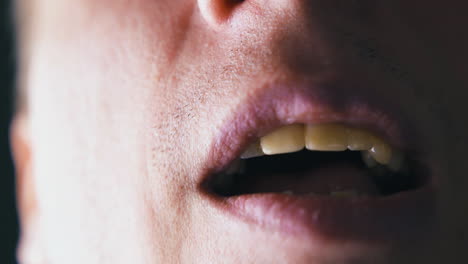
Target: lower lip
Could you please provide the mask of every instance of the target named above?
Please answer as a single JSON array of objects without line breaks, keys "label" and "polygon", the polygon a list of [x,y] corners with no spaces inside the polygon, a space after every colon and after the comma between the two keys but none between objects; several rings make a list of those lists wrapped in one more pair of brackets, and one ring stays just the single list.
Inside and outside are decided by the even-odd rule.
[{"label": "lower lip", "polygon": [[355,241],[367,243],[392,243],[404,240],[419,238],[433,231],[435,216],[435,192],[433,187],[427,186],[420,189],[401,193],[386,197],[363,197],[347,198],[324,196],[312,196],[291,195],[278,193],[252,194],[229,197],[217,197],[215,201],[216,207],[220,208],[223,212],[248,224],[253,225],[265,230],[279,232],[286,236],[290,236],[317,241],[330,242]]}]

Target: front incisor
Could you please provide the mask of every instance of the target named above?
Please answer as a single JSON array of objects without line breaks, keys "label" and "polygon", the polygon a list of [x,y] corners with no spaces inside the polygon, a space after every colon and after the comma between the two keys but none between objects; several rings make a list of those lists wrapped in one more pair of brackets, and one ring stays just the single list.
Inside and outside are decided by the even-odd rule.
[{"label": "front incisor", "polygon": [[303,149],[305,144],[304,139],[304,125],[300,124],[291,125],[285,126],[261,138],[260,143],[263,153],[270,155],[282,153],[289,153],[299,151]]},{"label": "front incisor", "polygon": [[305,146],[308,150],[317,151],[344,151],[348,149],[355,151],[362,151],[365,153],[364,160],[369,167],[376,166],[375,161],[383,165],[389,165],[392,170],[398,171],[402,166],[403,156],[398,154],[390,145],[380,138],[365,130],[340,124],[325,124],[309,125],[295,124],[282,127],[261,138],[260,142],[256,142],[249,147],[240,158],[247,158],[259,156],[264,154],[270,155],[295,152],[302,150]]},{"label": "front incisor", "polygon": [[307,125],[305,131],[305,142],[306,148],[310,150],[325,151],[343,151],[347,149],[348,145],[348,139],[347,130],[345,126],[338,124],[322,124],[318,125]]}]

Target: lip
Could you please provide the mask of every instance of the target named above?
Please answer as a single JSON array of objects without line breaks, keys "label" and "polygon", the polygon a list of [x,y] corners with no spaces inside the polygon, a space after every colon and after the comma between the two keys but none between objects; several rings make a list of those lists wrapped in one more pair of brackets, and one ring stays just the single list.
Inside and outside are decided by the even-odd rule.
[{"label": "lip", "polygon": [[279,232],[287,236],[298,237],[302,239],[328,243],[348,241],[358,241],[364,243],[377,243],[382,245],[411,240],[415,237],[419,238],[429,234],[434,227],[435,212],[434,207],[435,200],[434,189],[430,186],[414,191],[404,192],[385,198],[362,197],[352,198],[340,198],[325,196],[310,197],[306,196],[275,193],[242,195],[233,197],[210,199],[213,205],[222,212],[249,224],[274,232]]},{"label": "lip", "polygon": [[319,123],[340,123],[368,129],[379,135],[392,145],[407,153],[424,164],[429,164],[422,155],[425,151],[416,136],[418,132],[398,109],[391,107],[389,103],[370,95],[364,96],[327,90],[327,86],[296,84],[297,85],[278,84],[266,86],[255,94],[246,96],[231,118],[225,121],[213,143],[206,169],[199,182],[200,191],[213,207],[221,213],[249,225],[295,237],[316,241],[353,241],[387,243],[419,237],[430,233],[435,223],[436,206],[436,190],[432,175],[428,176],[429,182],[419,189],[400,193],[385,197],[358,197],[349,199],[325,196],[314,197],[276,193],[252,194],[229,197],[216,196],[207,186],[212,176],[223,170],[236,159],[249,144],[278,127],[296,123],[312,124]]}]

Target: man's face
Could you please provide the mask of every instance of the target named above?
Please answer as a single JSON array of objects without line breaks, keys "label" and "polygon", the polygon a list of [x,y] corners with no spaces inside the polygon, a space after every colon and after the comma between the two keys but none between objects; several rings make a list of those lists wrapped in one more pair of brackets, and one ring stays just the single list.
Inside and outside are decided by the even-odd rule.
[{"label": "man's face", "polygon": [[[28,113],[31,159],[25,181],[34,183],[35,214],[29,214],[22,208],[24,230],[20,256],[34,264],[39,258],[48,263],[433,263],[456,259],[459,264],[466,261],[468,210],[466,204],[468,183],[466,155],[468,126],[465,109],[468,68],[467,1],[354,1],[172,0],[79,0],[39,0],[34,6],[28,56],[29,65],[25,81],[29,90]],[[258,142],[266,154],[294,152],[307,143],[310,150],[242,160],[243,172],[236,170],[230,181],[221,181],[227,170],[249,146]],[[344,134],[348,143],[364,144],[362,151],[342,151]],[[361,152],[372,156],[375,167],[367,168],[361,160]],[[362,139],[352,141],[352,135]]]}]

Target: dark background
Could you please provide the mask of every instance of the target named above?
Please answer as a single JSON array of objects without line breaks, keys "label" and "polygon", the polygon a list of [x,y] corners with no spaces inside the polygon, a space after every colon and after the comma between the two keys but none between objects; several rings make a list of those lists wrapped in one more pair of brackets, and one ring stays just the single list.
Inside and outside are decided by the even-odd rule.
[{"label": "dark background", "polygon": [[13,105],[13,94],[12,92],[15,79],[15,55],[13,39],[13,23],[11,5],[10,0],[0,0],[0,264],[6,264],[15,263],[15,251],[17,242],[18,230],[17,214],[15,204],[15,191],[13,167],[9,149],[9,124],[11,120]]}]

